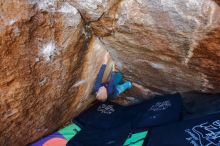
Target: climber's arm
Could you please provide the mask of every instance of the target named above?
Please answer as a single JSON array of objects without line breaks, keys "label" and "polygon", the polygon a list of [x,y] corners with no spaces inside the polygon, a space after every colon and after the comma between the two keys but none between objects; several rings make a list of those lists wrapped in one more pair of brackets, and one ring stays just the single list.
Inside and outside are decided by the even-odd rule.
[{"label": "climber's arm", "polygon": [[102,82],[102,80],[107,64],[110,57],[109,53],[107,52],[104,57],[103,59],[103,63],[100,69],[96,79],[95,85],[93,89],[93,92],[97,92],[102,85],[101,86]]},{"label": "climber's arm", "polygon": [[112,94],[113,93],[113,89],[115,77],[115,73],[113,70],[110,75],[109,83],[107,88],[109,88],[107,90],[109,94]]},{"label": "climber's arm", "polygon": [[101,87],[102,81],[103,76],[106,68],[106,64],[102,64],[102,65],[97,76],[94,88],[94,92],[99,91],[97,90]]}]

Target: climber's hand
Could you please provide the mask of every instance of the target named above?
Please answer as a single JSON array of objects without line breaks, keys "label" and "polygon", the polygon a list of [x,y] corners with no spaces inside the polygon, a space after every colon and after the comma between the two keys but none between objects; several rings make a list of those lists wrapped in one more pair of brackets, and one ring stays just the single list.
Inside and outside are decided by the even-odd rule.
[{"label": "climber's hand", "polygon": [[110,56],[108,52],[106,52],[103,60],[103,64],[107,64],[110,58]]}]

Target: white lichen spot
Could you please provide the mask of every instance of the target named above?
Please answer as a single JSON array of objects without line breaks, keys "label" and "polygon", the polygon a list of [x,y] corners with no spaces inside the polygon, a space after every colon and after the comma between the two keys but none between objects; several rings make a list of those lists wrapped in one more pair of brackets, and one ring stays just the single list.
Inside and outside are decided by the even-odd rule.
[{"label": "white lichen spot", "polygon": [[63,21],[65,26],[68,27],[77,27],[80,22],[81,22],[81,18],[80,14],[79,14],[77,9],[73,6],[67,2],[64,2],[58,11],[59,12],[63,14]]},{"label": "white lichen spot", "polygon": [[79,80],[81,81],[77,81],[73,86],[73,87],[77,87],[82,85],[86,83],[86,80]]},{"label": "white lichen spot", "polygon": [[194,47],[191,47],[187,53],[187,55],[184,61],[184,65],[185,63],[187,65],[194,54],[193,51],[194,51]]},{"label": "white lichen spot", "polygon": [[98,7],[98,5],[103,5],[104,7],[103,1],[101,0],[82,0],[82,2],[81,0],[79,4],[84,8],[86,8],[92,10],[96,10]]},{"label": "white lichen spot", "polygon": [[162,64],[150,62],[149,63],[152,67],[156,69],[165,70],[167,68]]},{"label": "white lichen spot", "polygon": [[12,25],[17,21],[15,19],[11,19],[8,23],[8,25]]},{"label": "white lichen spot", "polygon": [[169,67],[164,65],[164,64],[152,62],[148,60],[138,59],[136,59],[135,62],[142,63],[147,63],[148,64],[153,68],[161,70],[165,70],[168,71],[172,69],[170,68]]},{"label": "white lichen spot", "polygon": [[38,58],[39,57],[35,58],[35,62],[39,62],[41,60]]},{"label": "white lichen spot", "polygon": [[42,46],[40,54],[42,55],[47,62],[49,62],[54,55],[56,55],[57,50],[54,42],[53,41],[49,41],[51,42],[48,42]]},{"label": "white lichen spot", "polygon": [[52,12],[55,11],[56,3],[57,0],[28,0],[33,4],[37,4],[39,9],[40,9]]},{"label": "white lichen spot", "polygon": [[78,12],[76,8],[71,5],[67,2],[65,2],[60,9],[59,12],[66,13],[71,13],[75,15],[76,13],[77,15],[77,11]]}]

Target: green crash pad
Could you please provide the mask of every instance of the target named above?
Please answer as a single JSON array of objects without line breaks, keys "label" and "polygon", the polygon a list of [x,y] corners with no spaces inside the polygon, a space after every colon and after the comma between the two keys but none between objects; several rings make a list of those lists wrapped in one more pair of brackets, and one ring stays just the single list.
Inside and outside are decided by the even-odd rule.
[{"label": "green crash pad", "polygon": [[145,132],[141,132],[133,134],[128,138],[127,139],[123,145],[124,146],[142,146],[144,142],[144,140],[146,137],[148,133],[148,131],[143,131]]}]

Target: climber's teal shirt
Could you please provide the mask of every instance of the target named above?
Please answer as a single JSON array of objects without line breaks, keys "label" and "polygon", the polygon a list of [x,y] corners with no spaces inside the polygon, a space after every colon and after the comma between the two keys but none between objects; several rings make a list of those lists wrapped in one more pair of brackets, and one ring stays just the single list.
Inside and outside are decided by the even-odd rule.
[{"label": "climber's teal shirt", "polygon": [[105,83],[102,83],[102,79],[106,68],[106,66],[107,65],[103,64],[100,69],[99,73],[98,73],[94,88],[94,92],[96,92],[98,91],[100,87],[104,86],[107,89],[108,97],[109,98],[111,99],[117,96],[122,93],[128,89],[130,89],[132,87],[132,83],[129,81],[123,81],[122,74],[121,72],[111,72],[109,81]]}]

